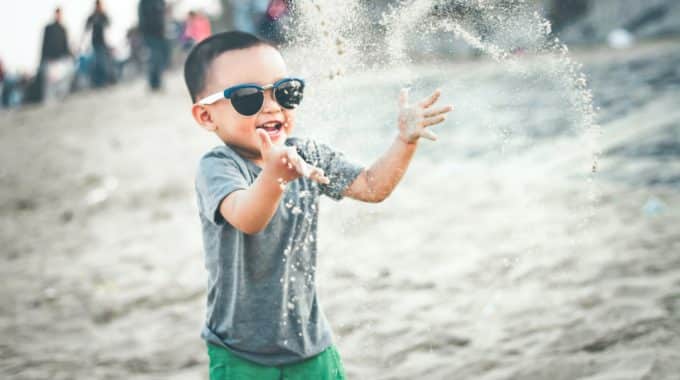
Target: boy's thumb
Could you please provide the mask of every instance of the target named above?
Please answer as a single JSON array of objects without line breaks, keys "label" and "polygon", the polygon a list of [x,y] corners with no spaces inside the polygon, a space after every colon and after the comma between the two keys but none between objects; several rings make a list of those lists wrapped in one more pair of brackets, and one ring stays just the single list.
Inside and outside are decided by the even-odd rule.
[{"label": "boy's thumb", "polygon": [[261,129],[257,129],[256,132],[257,133],[260,140],[260,150],[263,157],[267,151],[268,152],[272,145],[271,139],[270,138],[266,131],[265,131]]},{"label": "boy's thumb", "polygon": [[409,90],[408,86],[404,88],[401,88],[399,95],[399,106],[400,108],[404,108],[408,106]]}]

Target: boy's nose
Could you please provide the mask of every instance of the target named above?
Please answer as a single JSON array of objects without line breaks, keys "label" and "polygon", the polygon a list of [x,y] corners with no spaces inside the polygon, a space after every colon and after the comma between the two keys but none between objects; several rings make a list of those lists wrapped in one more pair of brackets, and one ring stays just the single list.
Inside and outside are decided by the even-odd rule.
[{"label": "boy's nose", "polygon": [[281,111],[281,107],[275,99],[273,89],[266,89],[264,95],[264,103],[262,108],[262,112],[267,113],[277,112]]}]

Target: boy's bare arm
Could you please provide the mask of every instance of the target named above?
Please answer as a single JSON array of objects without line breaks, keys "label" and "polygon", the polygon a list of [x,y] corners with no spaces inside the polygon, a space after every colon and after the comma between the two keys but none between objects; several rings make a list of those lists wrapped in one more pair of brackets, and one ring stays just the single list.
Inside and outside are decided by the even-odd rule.
[{"label": "boy's bare arm", "polygon": [[247,234],[254,234],[264,230],[275,213],[282,196],[285,184],[303,175],[321,183],[328,183],[328,179],[324,175],[323,171],[304,162],[293,147],[276,146],[272,144],[266,132],[258,130],[258,135],[261,141],[261,152],[264,163],[263,170],[253,183],[248,189],[235,191],[228,195],[220,204],[220,213],[232,226]]},{"label": "boy's bare arm", "polygon": [[248,189],[235,191],[228,195],[222,202],[220,206],[220,211],[225,220],[237,229],[248,234],[253,234],[259,232],[264,229],[274,214],[281,198],[283,191],[277,182],[275,177],[263,171]]},{"label": "boy's bare arm", "polygon": [[372,165],[361,173],[345,191],[344,195],[351,198],[367,202],[380,202],[389,196],[404,175],[415,152],[420,136],[436,141],[436,135],[426,128],[433,125],[441,123],[445,120],[446,114],[452,110],[453,106],[445,106],[437,108],[431,108],[441,95],[441,91],[437,90],[431,95],[416,105],[408,105],[408,91],[402,88],[399,101],[400,110],[398,122],[399,128],[399,134],[388,150]]}]

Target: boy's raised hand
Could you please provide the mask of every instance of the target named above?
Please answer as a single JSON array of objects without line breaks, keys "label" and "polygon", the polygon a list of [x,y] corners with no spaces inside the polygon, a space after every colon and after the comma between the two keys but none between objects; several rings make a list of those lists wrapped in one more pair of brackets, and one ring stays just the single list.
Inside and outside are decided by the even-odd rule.
[{"label": "boy's raised hand", "polygon": [[432,94],[417,104],[410,105],[408,102],[408,88],[403,88],[400,93],[399,100],[399,116],[398,120],[399,130],[399,136],[405,143],[414,143],[421,137],[435,141],[438,137],[431,131],[427,127],[441,123],[446,119],[446,114],[454,108],[450,105],[436,108],[431,108],[439,98],[442,92],[438,89]]},{"label": "boy's raised hand", "polygon": [[289,182],[303,176],[307,177],[321,184],[328,184],[330,181],[324,174],[323,170],[307,163],[300,157],[294,147],[284,146],[279,146],[272,144],[270,137],[264,130],[255,130],[260,140],[260,147],[261,155],[264,161],[265,168],[271,171],[279,183],[282,188]]}]

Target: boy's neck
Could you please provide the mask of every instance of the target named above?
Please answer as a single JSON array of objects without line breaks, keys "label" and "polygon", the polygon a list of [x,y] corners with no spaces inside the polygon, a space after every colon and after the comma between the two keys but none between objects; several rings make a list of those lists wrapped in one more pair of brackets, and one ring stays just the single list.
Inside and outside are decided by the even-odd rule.
[{"label": "boy's neck", "polygon": [[252,162],[261,168],[263,167],[264,161],[259,151],[257,152],[239,147],[235,145],[230,144],[226,143],[229,147],[242,157]]},{"label": "boy's neck", "polygon": [[260,158],[261,159],[247,159],[249,160],[259,167],[262,168],[264,167],[264,160]]}]

